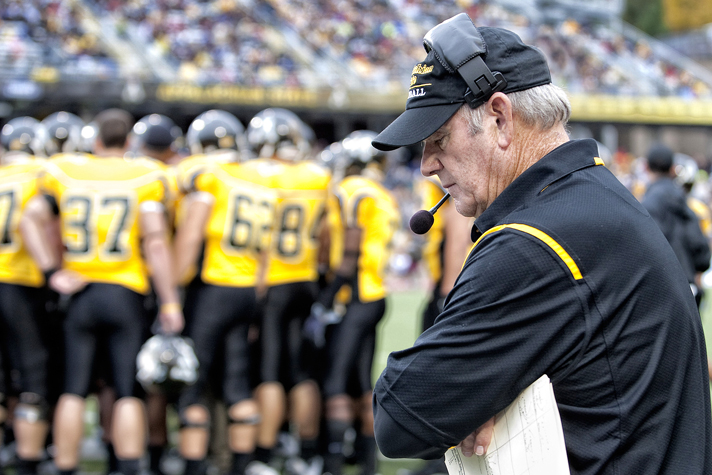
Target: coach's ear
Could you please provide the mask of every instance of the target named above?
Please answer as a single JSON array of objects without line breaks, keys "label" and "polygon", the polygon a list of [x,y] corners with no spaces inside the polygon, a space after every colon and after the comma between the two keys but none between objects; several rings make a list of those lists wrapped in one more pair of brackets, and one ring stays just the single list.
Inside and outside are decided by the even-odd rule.
[{"label": "coach's ear", "polygon": [[509,98],[501,92],[497,92],[492,96],[484,106],[488,116],[494,119],[496,126],[497,138],[497,144],[501,149],[506,150],[513,141],[514,133],[514,124],[513,119],[512,104]]}]

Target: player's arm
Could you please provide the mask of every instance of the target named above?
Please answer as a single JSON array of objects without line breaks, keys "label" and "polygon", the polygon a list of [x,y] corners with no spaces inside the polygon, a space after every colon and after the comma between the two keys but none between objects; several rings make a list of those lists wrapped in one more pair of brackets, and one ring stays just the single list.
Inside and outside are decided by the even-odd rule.
[{"label": "player's arm", "polygon": [[143,254],[152,273],[152,281],[154,289],[160,301],[159,320],[164,331],[168,333],[177,333],[182,330],[184,323],[177,287],[174,280],[174,266],[168,236],[168,228],[163,205],[157,202],[149,201],[141,204],[139,218],[139,222],[142,241]]},{"label": "player's arm", "polygon": [[30,199],[25,208],[19,223],[19,229],[25,246],[45,277],[46,284],[55,291],[65,294],[72,294],[80,290],[86,285],[86,281],[78,274],[66,269],[61,269],[61,240],[58,215],[58,209],[52,197],[38,195]]},{"label": "player's arm", "polygon": [[60,266],[60,258],[53,248],[52,243],[52,238],[49,234],[54,216],[50,203],[43,197],[39,196],[35,196],[27,203],[19,223],[19,229],[25,246],[42,272],[46,273],[52,270],[57,270]]},{"label": "player's arm", "polygon": [[471,218],[460,215],[452,204],[444,209],[445,241],[443,259],[443,269],[440,288],[440,295],[444,298],[452,289],[473,244],[470,237],[472,222]]},{"label": "player's arm", "polygon": [[356,274],[362,234],[362,230],[358,227],[354,226],[350,226],[345,229],[344,236],[344,248],[341,263],[332,280],[324,290],[319,294],[317,301],[325,307],[330,308],[333,304],[334,299],[340,288],[351,281]]},{"label": "player's arm", "polygon": [[186,197],[187,207],[184,218],[177,229],[175,235],[173,251],[175,262],[175,275],[178,284],[184,282],[191,269],[197,262],[205,234],[205,230],[212,211],[213,197],[209,193],[201,192],[194,192]]}]

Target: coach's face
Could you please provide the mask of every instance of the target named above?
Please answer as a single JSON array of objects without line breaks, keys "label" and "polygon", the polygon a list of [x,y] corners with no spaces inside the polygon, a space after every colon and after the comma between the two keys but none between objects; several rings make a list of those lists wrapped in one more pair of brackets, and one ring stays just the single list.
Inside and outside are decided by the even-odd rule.
[{"label": "coach's face", "polygon": [[[507,119],[492,113],[491,99],[481,107],[486,107],[481,131],[473,135],[468,128],[467,116],[457,112],[436,132],[425,140],[420,172],[426,176],[437,175],[443,186],[451,195],[454,200],[457,211],[464,216],[479,217],[512,180],[511,174],[508,170],[506,150],[510,140],[503,142],[502,137],[504,123]],[[508,124],[511,128],[511,112]]]}]

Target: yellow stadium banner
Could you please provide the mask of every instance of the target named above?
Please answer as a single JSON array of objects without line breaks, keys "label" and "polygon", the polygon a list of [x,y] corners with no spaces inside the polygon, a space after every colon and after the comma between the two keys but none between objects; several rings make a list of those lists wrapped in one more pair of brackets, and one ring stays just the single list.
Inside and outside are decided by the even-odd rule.
[{"label": "yellow stadium banner", "polygon": [[407,92],[386,94],[378,92],[362,91],[347,91],[336,89],[308,89],[285,87],[245,87],[225,84],[205,86],[177,83],[157,85],[155,95],[156,99],[163,102],[173,102],[257,106],[261,107],[274,106],[289,108],[338,110],[352,112],[398,113],[404,109]]},{"label": "yellow stadium banner", "polygon": [[712,125],[712,100],[688,99],[673,97],[634,97],[603,95],[569,95],[572,107],[572,120],[587,122],[615,122],[638,123],[693,125]]},{"label": "yellow stadium banner", "polygon": [[[297,88],[251,88],[232,85],[201,86],[186,84],[160,84],[155,91],[156,99],[165,102],[174,102],[208,104],[243,105],[260,107],[275,106],[289,108],[314,109],[372,113],[398,114],[404,110],[406,92],[344,91],[325,89],[314,90]],[[689,99],[674,97],[639,97],[587,94],[570,94],[569,98],[572,105],[572,121],[584,122],[639,123],[681,125],[712,125],[712,99]]]}]

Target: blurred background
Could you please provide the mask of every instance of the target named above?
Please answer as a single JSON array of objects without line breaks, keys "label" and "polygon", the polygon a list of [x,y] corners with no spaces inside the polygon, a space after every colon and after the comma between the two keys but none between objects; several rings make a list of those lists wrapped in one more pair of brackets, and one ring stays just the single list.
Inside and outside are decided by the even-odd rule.
[{"label": "blurred background", "polygon": [[[708,205],[711,201],[709,179],[712,151],[712,0],[387,0],[0,0],[0,127],[14,117],[29,116],[41,120],[58,111],[72,112],[88,123],[99,111],[115,106],[129,111],[137,118],[158,112],[171,118],[185,133],[194,118],[206,110],[218,108],[234,114],[244,124],[267,106],[291,109],[314,130],[315,153],[357,129],[382,130],[403,110],[413,64],[425,57],[421,38],[432,27],[457,13],[466,12],[477,26],[501,26],[517,32],[524,41],[538,46],[548,58],[554,82],[568,92],[573,108],[570,130],[572,138],[596,138],[605,163],[639,198],[646,184],[641,159],[653,142],[662,141],[697,164],[690,179],[695,196]],[[411,251],[410,235],[404,223],[390,269],[391,305],[380,327],[374,377],[380,374],[389,352],[411,345],[420,331],[419,317],[429,279]],[[418,174],[418,146],[402,151],[389,175],[389,186],[397,195],[406,221],[418,207],[411,185]],[[95,410],[87,412],[86,471],[101,471],[91,460],[100,460]],[[712,309],[708,297],[701,308],[708,339],[712,342]],[[409,464],[382,460],[381,473],[391,475]],[[712,287],[712,275],[703,280],[704,287]]]},{"label": "blurred background", "polygon": [[173,118],[184,130],[199,112],[218,106],[246,122],[261,109],[274,106],[292,109],[315,130],[318,139],[329,144],[357,128],[382,129],[403,109],[412,65],[424,56],[421,37],[440,21],[464,11],[480,26],[502,26],[516,31],[524,40],[540,47],[549,59],[555,82],[569,92],[574,108],[572,135],[595,137],[611,151],[642,155],[653,138],[662,137],[679,151],[707,165],[712,155],[712,140],[706,130],[712,123],[712,29],[712,2],[703,0],[456,0],[318,0],[3,0],[0,4],[0,122],[25,114],[41,119],[58,110],[72,112],[87,120],[106,107],[119,106],[139,116],[157,112]]}]

